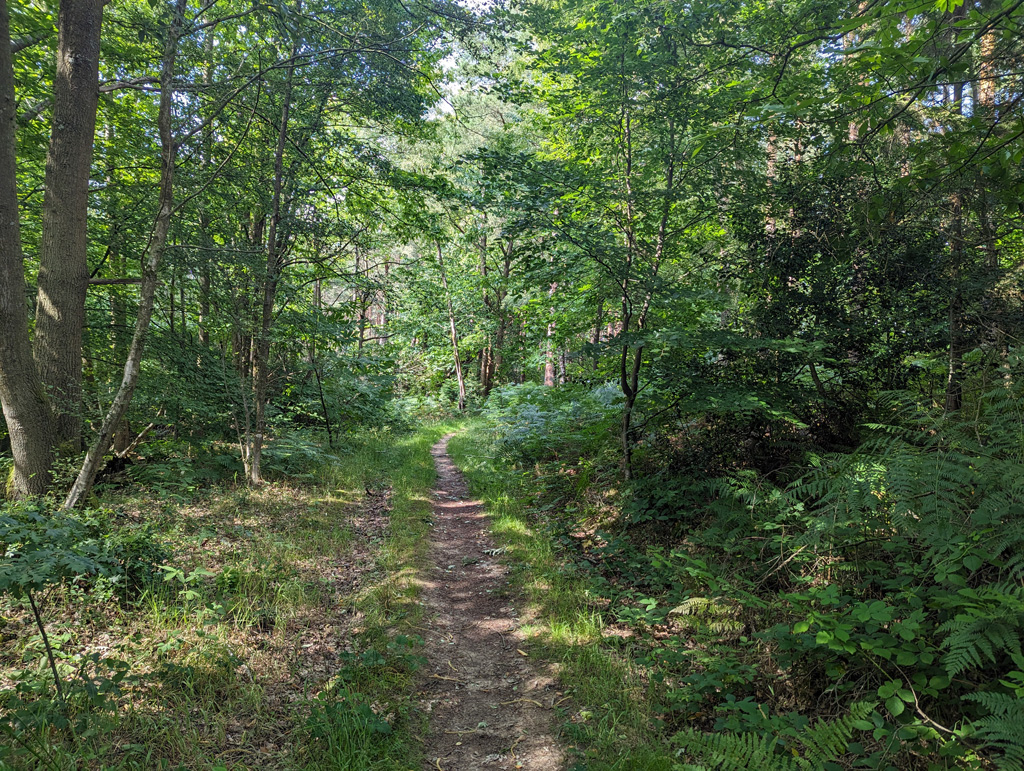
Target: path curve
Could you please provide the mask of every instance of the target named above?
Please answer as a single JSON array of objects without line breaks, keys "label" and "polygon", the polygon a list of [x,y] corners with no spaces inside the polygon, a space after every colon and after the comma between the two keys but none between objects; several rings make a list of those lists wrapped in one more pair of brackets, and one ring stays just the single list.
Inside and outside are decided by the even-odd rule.
[{"label": "path curve", "polygon": [[554,678],[536,673],[523,655],[517,615],[508,595],[508,571],[490,551],[494,549],[481,502],[470,500],[464,479],[447,454],[448,434],[432,448],[438,477],[433,495],[432,568],[422,580],[429,630],[425,637],[426,666],[422,686],[422,706],[430,714],[430,731],[425,740],[425,769],[448,771],[504,771],[514,769],[557,771],[563,767],[563,756],[556,739],[553,707],[560,697]]}]

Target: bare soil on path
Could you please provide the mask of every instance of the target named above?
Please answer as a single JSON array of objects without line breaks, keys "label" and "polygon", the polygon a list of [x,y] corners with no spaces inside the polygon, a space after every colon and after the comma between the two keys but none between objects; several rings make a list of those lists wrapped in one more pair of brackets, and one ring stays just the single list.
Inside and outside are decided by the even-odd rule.
[{"label": "bare soil on path", "polygon": [[498,562],[481,502],[469,500],[464,479],[447,454],[448,435],[432,448],[438,475],[434,497],[431,553],[434,565],[423,579],[428,631],[425,635],[425,656],[429,662],[422,679],[422,706],[430,716],[430,732],[425,741],[425,768],[437,771],[503,771],[508,770],[557,771],[563,767],[563,755],[556,739],[553,708],[561,697],[553,677],[536,673],[523,654],[518,617],[509,597],[507,569]]}]

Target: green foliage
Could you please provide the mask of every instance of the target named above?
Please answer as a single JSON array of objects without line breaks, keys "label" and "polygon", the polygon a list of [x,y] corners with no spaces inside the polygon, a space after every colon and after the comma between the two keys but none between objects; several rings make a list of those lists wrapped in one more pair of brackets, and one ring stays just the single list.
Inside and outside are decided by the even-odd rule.
[{"label": "green foliage", "polygon": [[424,658],[410,651],[423,644],[420,638],[398,635],[388,643],[384,654],[370,647],[357,654],[348,652],[343,656],[341,669],[335,680],[336,684],[326,689],[310,703],[310,713],[304,727],[304,752],[311,758],[306,768],[349,769],[353,771],[382,768],[398,768],[404,759],[407,751],[404,738],[395,734],[394,722],[410,720],[408,706],[400,703],[394,706],[389,714],[383,714],[383,709],[370,703],[370,699],[358,690],[375,681],[392,680],[397,673],[412,674],[426,662]]},{"label": "green foliage", "polygon": [[[1024,767],[1024,689],[1022,685],[1020,670],[1015,670],[1009,677],[1016,677],[1015,694],[988,692],[966,695],[967,698],[981,705],[988,714],[974,721],[968,735],[979,739],[987,746],[1000,751],[1003,755],[996,760],[997,767],[1008,771]],[[1018,655],[1015,659],[1018,666],[1022,665],[1022,658]]]},{"label": "green foliage", "polygon": [[361,695],[356,692],[343,689],[335,693],[320,697],[313,703],[306,727],[310,751],[316,759],[316,765],[311,767],[324,767],[354,770],[387,767],[389,762],[386,758],[388,747],[387,737],[392,733],[391,725],[374,711]]},{"label": "green foliage", "polygon": [[[975,395],[969,412],[953,416],[902,393],[880,399],[878,408],[889,420],[869,427],[872,437],[852,452],[825,454],[804,449],[814,465],[802,476],[733,468],[708,478],[689,478],[690,468],[655,467],[618,498],[617,519],[596,524],[593,501],[614,465],[611,431],[591,436],[542,409],[559,401],[543,392],[493,412],[498,431],[486,454],[499,464],[530,462],[532,527],[549,539],[561,566],[555,573],[578,580],[601,602],[603,622],[632,629],[631,657],[649,671],[660,726],[671,730],[686,726],[685,741],[711,754],[698,762],[743,764],[748,756],[767,767],[826,767],[848,756],[866,768],[902,767],[913,752],[956,767],[970,767],[979,756],[1006,768],[1018,768],[1021,642],[1024,635],[1019,540],[1024,449],[1017,367],[1014,358],[1000,386]],[[839,734],[793,753],[810,727],[806,714],[824,699],[835,706],[823,726],[834,724]],[[871,698],[883,706],[855,718],[834,713]],[[853,727],[867,735],[859,741],[842,732]],[[564,446],[553,425],[573,436]]]},{"label": "green foliage", "polygon": [[[48,734],[53,730],[70,732],[75,741],[98,738],[110,723],[124,684],[138,683],[138,678],[129,674],[129,665],[118,657],[92,653],[69,654],[53,646],[66,641],[66,636],[48,636],[34,596],[61,587],[73,594],[91,590],[100,600],[115,596],[127,601],[152,581],[157,565],[168,557],[150,527],[116,527],[109,512],[97,511],[74,512],[48,510],[42,502],[24,502],[6,505],[0,518],[0,544],[4,549],[4,559],[0,566],[0,593],[29,601],[40,634],[32,641],[40,658],[50,664],[58,699],[52,699],[39,667],[14,673],[15,688],[0,691],[3,713],[0,728],[12,741],[0,749],[0,763],[32,757],[40,761],[50,753]],[[57,661],[73,669],[70,683],[61,678]]]},{"label": "green foliage", "polygon": [[322,443],[301,432],[282,432],[264,447],[264,457],[267,470],[283,477],[304,478],[314,478],[318,471],[330,462],[331,456]]},{"label": "green foliage", "polygon": [[504,386],[492,392],[482,413],[499,437],[498,452],[513,462],[528,463],[564,458],[574,460],[592,454],[605,445],[618,417],[618,404],[620,397],[613,386],[603,385],[591,388],[582,387],[553,389],[533,384]]},{"label": "green foliage", "polygon": [[846,753],[851,739],[859,731],[865,730],[866,717],[872,712],[874,704],[853,704],[846,715],[835,721],[820,721],[799,733],[794,739],[748,733],[732,734],[727,733],[705,734],[691,729],[678,733],[672,741],[680,747],[679,754],[702,764],[691,768],[710,769],[719,768],[735,771],[754,769],[761,771],[791,771],[817,769],[839,769],[843,767],[834,761]]},{"label": "green foliage", "polygon": [[89,510],[81,513],[50,509],[37,501],[6,505],[0,517],[0,543],[4,548],[4,560],[0,567],[0,592],[23,598],[28,592],[40,592],[54,585],[71,582],[80,587],[96,586],[126,597],[136,593],[152,580],[157,566],[167,558],[167,554],[156,538],[151,526],[120,525],[109,512]]},{"label": "green foliage", "polygon": [[79,519],[68,513],[44,511],[35,504],[24,504],[16,507],[8,506],[0,520],[0,542],[4,547],[4,561],[0,566],[0,592],[20,598],[31,592],[39,592],[52,585],[77,578],[101,575],[109,572],[109,566],[101,562],[102,546]]},{"label": "green foliage", "polygon": [[203,488],[219,482],[234,480],[243,474],[243,468],[235,449],[223,443],[206,443],[192,444],[167,438],[149,442],[141,449],[138,457],[125,468],[127,478],[134,484],[166,494],[184,496],[193,496]]}]

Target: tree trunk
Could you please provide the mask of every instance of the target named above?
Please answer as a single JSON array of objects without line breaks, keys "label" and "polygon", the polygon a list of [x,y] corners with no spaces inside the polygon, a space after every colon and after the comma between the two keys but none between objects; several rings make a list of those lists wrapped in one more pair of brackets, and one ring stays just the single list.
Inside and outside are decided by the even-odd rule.
[{"label": "tree trunk", "polygon": [[81,447],[82,417],[82,346],[88,278],[87,249],[87,218],[90,176],[98,99],[98,65],[100,50],[100,33],[104,0],[60,0],[58,16],[58,43],[51,133],[46,162],[34,348],[34,355],[40,375],[51,394],[57,441],[76,453]]},{"label": "tree trunk", "polygon": [[[278,229],[281,218],[283,182],[284,178],[283,158],[287,140],[295,68],[293,63],[288,69],[274,161],[274,176],[272,214],[268,226],[266,275],[264,279],[259,335],[253,346],[254,359],[253,366],[254,389],[253,426],[247,437],[250,484],[262,484],[261,465],[262,448],[266,424],[266,408],[269,379],[270,335],[281,267],[281,247]],[[293,46],[290,61],[294,62],[297,48]]]},{"label": "tree trunk", "polygon": [[[642,341],[633,351],[625,338],[621,347],[619,378],[624,400],[620,437],[623,451],[623,475],[626,482],[632,480],[633,416],[639,391],[639,376],[642,368],[644,348]],[[634,229],[632,179],[632,148],[630,122],[627,111],[624,116],[623,133],[626,158],[625,174],[626,200],[625,235],[627,258],[626,269],[622,280],[621,333],[625,337],[630,331],[630,325],[634,317],[634,304],[630,293],[631,271],[641,257],[640,244]],[[669,121],[669,142],[665,159],[665,188],[658,230],[654,241],[649,282],[635,320],[638,332],[645,329],[657,278],[668,242],[668,228],[674,184],[674,154],[676,146],[674,124]]]},{"label": "tree trunk", "polygon": [[49,483],[54,439],[52,419],[42,383],[33,360],[29,336],[16,176],[16,107],[7,2],[0,0],[0,400],[10,436],[15,468],[10,492],[19,497],[44,493]]},{"label": "tree trunk", "polygon": [[205,348],[210,345],[209,324],[211,309],[210,297],[211,293],[211,280],[209,268],[204,264],[199,271],[199,279],[200,283],[199,292],[198,340],[201,347]]},{"label": "tree trunk", "polygon": [[952,274],[953,294],[950,300],[948,309],[949,339],[947,378],[944,403],[944,407],[947,412],[956,412],[962,407],[963,391],[963,357],[967,349],[963,321],[962,270],[964,266],[964,258],[962,194],[958,192],[953,197],[951,248],[953,263]]},{"label": "tree trunk", "polygon": [[461,359],[458,344],[458,337],[456,324],[450,292],[445,271],[441,246],[438,240],[436,247],[439,266],[447,304],[447,308],[450,326],[450,331],[459,395],[458,408],[461,413],[466,407],[466,389]]},{"label": "tree trunk", "polygon": [[144,265],[139,310],[121,383],[98,434],[64,503],[65,510],[79,505],[92,486],[117,428],[128,409],[139,376],[145,343],[152,316],[158,281],[158,269],[166,246],[173,209],[173,182],[176,151],[171,122],[173,99],[173,81],[178,42],[181,34],[187,0],[177,0],[175,10],[167,32],[161,69],[161,89],[158,119],[158,129],[161,142],[161,176],[157,218]]},{"label": "tree trunk", "polygon": [[507,296],[507,286],[510,273],[514,240],[510,238],[506,244],[500,247],[503,255],[501,274],[503,280],[499,289],[495,292],[494,309],[497,316],[497,327],[488,359],[488,369],[483,391],[485,399],[493,388],[495,380],[501,371],[504,359],[504,349],[508,323],[508,318],[505,306],[505,300]]},{"label": "tree trunk", "polygon": [[[494,304],[488,291],[487,283],[488,275],[488,265],[487,261],[488,243],[486,231],[481,234],[479,246],[480,268],[480,274],[482,282],[482,300],[485,311],[493,316],[495,312]],[[482,392],[485,398],[492,388],[491,380],[493,375],[493,350],[491,337],[488,333],[486,345],[481,349],[480,360],[480,380]],[[483,223],[486,227],[487,219],[486,212],[483,216]]]},{"label": "tree trunk", "polygon": [[[204,260],[199,269],[199,297],[198,342],[203,350],[200,354],[198,364],[200,368],[204,367],[205,350],[210,344],[209,330],[211,306],[211,279],[209,263]],[[207,35],[204,44],[204,51],[208,64],[204,73],[203,82],[207,87],[212,86],[214,65],[213,50],[214,35]],[[210,219],[207,205],[201,205],[199,213],[199,226],[202,242],[209,249],[215,244],[209,234]],[[212,123],[203,131],[202,150],[203,164],[209,167],[213,162],[213,128]]]},{"label": "tree trunk", "polygon": [[[545,345],[545,362],[543,376],[543,382],[546,387],[554,387],[556,383],[556,362],[555,360],[556,354],[554,349],[553,340],[555,328],[555,323],[552,319],[547,326]],[[549,300],[553,295],[557,288],[557,282],[553,282],[549,288]],[[554,310],[552,306],[549,311],[553,316]]]}]

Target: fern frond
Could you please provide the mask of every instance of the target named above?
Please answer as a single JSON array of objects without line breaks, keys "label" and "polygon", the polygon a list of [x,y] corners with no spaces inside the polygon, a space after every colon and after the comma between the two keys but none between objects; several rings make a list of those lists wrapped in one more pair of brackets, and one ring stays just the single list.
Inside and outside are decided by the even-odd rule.
[{"label": "fern frond", "polygon": [[854,724],[867,718],[871,713],[875,705],[870,703],[855,703],[850,706],[849,713],[837,720],[831,722],[819,721],[802,732],[798,739],[804,750],[804,759],[814,768],[820,768],[822,764],[831,761],[845,753],[847,746],[857,729]]},{"label": "fern frond", "polygon": [[707,766],[725,771],[749,771],[754,768],[760,771],[803,771],[803,767],[795,757],[777,753],[780,743],[778,737],[768,737],[751,733],[729,734],[725,733],[707,734],[690,728],[674,736],[674,741],[680,748],[678,753],[700,761]]},{"label": "fern frond", "polygon": [[982,740],[985,747],[1000,751],[1003,754],[995,759],[996,766],[1003,771],[1020,771],[1024,766],[1024,698],[1015,697],[1008,694],[991,692],[974,693],[965,697],[980,704],[992,714],[973,722],[974,736]]},{"label": "fern frond", "polygon": [[955,613],[954,617],[939,626],[938,631],[949,635],[940,644],[949,651],[942,660],[949,676],[955,676],[972,667],[982,667],[987,662],[997,663],[999,653],[1021,654],[1024,625],[1024,587],[1003,582],[975,591],[964,589],[946,603]]},{"label": "fern frond", "polygon": [[779,738],[751,733],[731,734],[724,733],[708,734],[687,728],[672,739],[680,748],[679,753],[710,767],[730,771],[813,771],[844,755],[850,740],[858,729],[855,724],[866,719],[876,705],[866,703],[854,703],[847,714],[835,721],[820,721],[801,732],[795,741],[783,743]]}]

